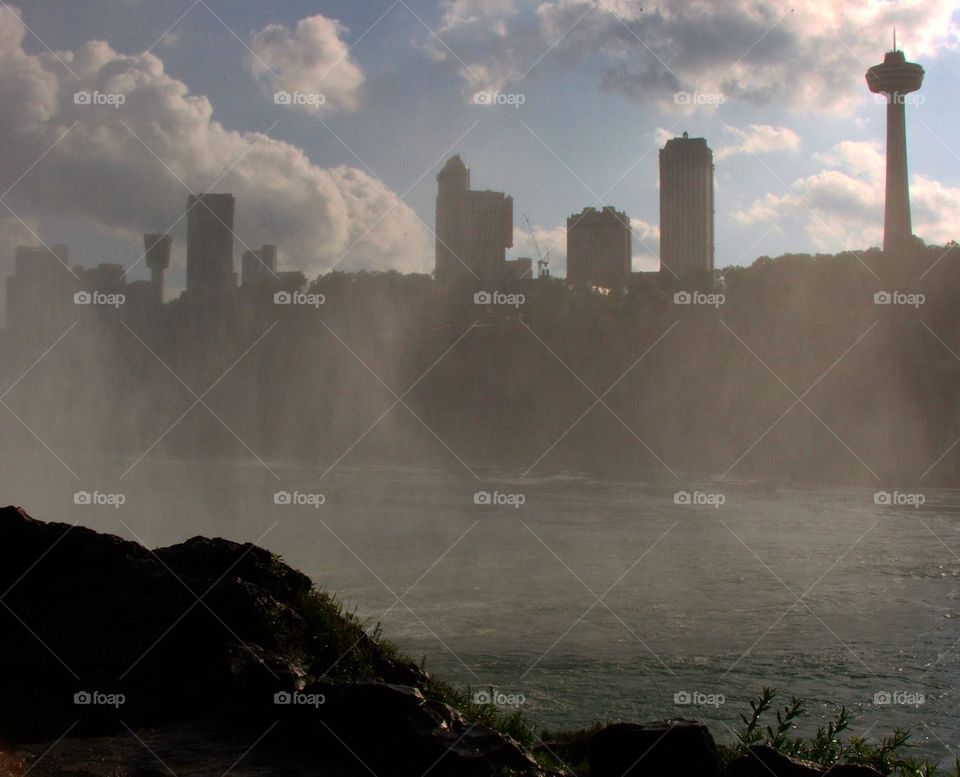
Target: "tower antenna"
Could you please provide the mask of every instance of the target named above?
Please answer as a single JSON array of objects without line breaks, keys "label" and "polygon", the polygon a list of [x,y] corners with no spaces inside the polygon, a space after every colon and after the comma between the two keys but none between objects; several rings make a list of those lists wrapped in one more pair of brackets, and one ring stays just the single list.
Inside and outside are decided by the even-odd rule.
[{"label": "tower antenna", "polygon": [[896,36],[896,29],[894,25],[893,32],[893,51],[895,52],[897,51]]}]

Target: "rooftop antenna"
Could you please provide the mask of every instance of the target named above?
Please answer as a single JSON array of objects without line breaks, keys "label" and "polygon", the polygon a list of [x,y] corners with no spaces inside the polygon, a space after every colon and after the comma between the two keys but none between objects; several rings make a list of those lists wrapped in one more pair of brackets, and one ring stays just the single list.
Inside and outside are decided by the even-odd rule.
[{"label": "rooftop antenna", "polygon": [[894,26],[893,31],[893,51],[895,52],[897,51],[896,36],[896,29]]}]

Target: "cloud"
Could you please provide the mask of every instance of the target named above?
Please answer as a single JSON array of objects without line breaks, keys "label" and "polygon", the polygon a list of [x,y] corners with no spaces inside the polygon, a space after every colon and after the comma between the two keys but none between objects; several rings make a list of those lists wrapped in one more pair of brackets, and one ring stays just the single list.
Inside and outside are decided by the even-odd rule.
[{"label": "cloud", "polygon": [[793,130],[787,127],[779,127],[767,125],[750,124],[743,128],[726,127],[727,131],[734,135],[738,142],[733,145],[720,146],[715,153],[715,159],[719,161],[734,155],[766,153],[781,151],[795,152],[799,150],[801,143],[799,135]]},{"label": "cloud", "polygon": [[812,105],[825,112],[850,113],[854,99],[867,93],[862,73],[883,54],[893,26],[903,31],[900,42],[911,57],[923,61],[958,46],[958,31],[953,4],[944,0],[914,0],[902,3],[874,0],[831,4],[816,0],[799,0],[787,6],[774,0],[730,0],[726,2],[676,2],[672,0],[544,0],[522,13],[480,1],[446,4],[441,27],[443,40],[464,63],[458,70],[470,89],[505,89],[524,78],[540,57],[544,57],[535,72],[577,67],[596,78],[603,88],[640,102],[658,103],[673,110],[692,110],[672,103],[676,91],[714,95],[755,104],[779,103],[807,112]]},{"label": "cloud", "polygon": [[288,105],[311,114],[326,109],[355,109],[358,105],[360,89],[366,79],[363,72],[350,58],[348,45],[342,38],[348,31],[340,22],[320,15],[300,19],[294,30],[279,24],[271,24],[251,35],[249,47],[251,52],[246,59],[247,65],[253,76],[265,85],[271,98],[278,93],[287,93],[293,96]]},{"label": "cloud", "polygon": [[566,225],[560,225],[550,228],[539,225],[533,225],[533,232],[536,242],[536,247],[530,233],[524,225],[514,227],[514,248],[511,253],[517,257],[531,257],[536,273],[536,262],[540,256],[545,256],[549,262],[549,272],[556,277],[564,277],[566,273]]},{"label": "cloud", "polygon": [[[775,224],[780,220],[798,220],[818,251],[831,251],[879,245],[882,241],[885,171],[885,159],[882,147],[878,142],[846,141],[835,145],[829,151],[814,155],[815,160],[828,166],[815,174],[797,179],[786,194],[767,193],[732,216],[742,225]],[[950,188],[920,174],[911,178],[911,201],[914,232],[929,242],[941,244],[960,238],[960,188]]]},{"label": "cloud", "polygon": [[[149,53],[139,58],[118,54],[107,43],[91,41],[70,52],[57,53],[77,79],[50,53],[33,54],[23,51],[24,30],[14,10],[0,9],[0,62],[5,74],[0,86],[5,109],[0,115],[0,179],[13,183],[37,160],[44,158],[19,182],[6,200],[23,217],[79,220],[130,241],[131,255],[111,260],[129,264],[140,256],[141,232],[168,229],[184,212],[188,190],[232,192],[237,196],[237,250],[276,242],[290,267],[315,275],[335,264],[340,269],[366,268],[429,271],[433,263],[429,234],[412,210],[381,182],[361,170],[343,166],[326,169],[312,163],[300,148],[261,133],[232,131],[212,119],[212,107],[207,97],[191,94],[187,85],[165,73],[161,59]],[[74,103],[77,90],[104,95],[123,94],[123,106]],[[10,254],[4,253],[2,263],[10,263]]]},{"label": "cloud", "polygon": [[659,270],[660,264],[659,258],[660,248],[660,231],[658,226],[639,219],[633,218],[631,222],[633,253],[632,262],[633,272]]}]

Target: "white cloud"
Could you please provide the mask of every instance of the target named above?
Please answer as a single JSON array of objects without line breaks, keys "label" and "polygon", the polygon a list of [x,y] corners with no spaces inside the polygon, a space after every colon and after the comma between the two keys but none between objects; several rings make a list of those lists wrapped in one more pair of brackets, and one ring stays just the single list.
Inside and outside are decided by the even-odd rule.
[{"label": "white cloud", "polygon": [[[206,97],[191,94],[186,84],[166,74],[161,60],[151,53],[138,58],[119,54],[102,42],[88,42],[73,52],[58,53],[80,79],[76,80],[48,53],[36,55],[23,51],[24,30],[10,9],[0,9],[0,64],[5,72],[0,87],[5,110],[0,114],[0,178],[13,182],[46,152],[46,156],[16,187],[7,201],[26,217],[80,218],[103,230],[127,236],[132,246],[138,246],[141,232],[167,229],[184,211],[188,191],[176,178],[180,178],[190,190],[232,192],[237,196],[237,234],[248,247],[277,242],[291,266],[314,276],[336,262],[339,269],[370,268],[428,272],[432,267],[432,245],[427,231],[411,209],[382,183],[361,170],[342,166],[327,170],[312,163],[300,148],[260,133],[231,131],[212,119],[212,106]],[[76,90],[123,93],[127,101],[120,107],[74,104]],[[132,249],[131,256],[113,259],[128,264],[140,255]]]},{"label": "white cloud", "polygon": [[633,271],[651,271],[659,269],[660,231],[658,226],[639,219],[633,218],[631,222],[632,242],[634,254],[632,260]]},{"label": "white cloud", "polygon": [[[878,142],[847,141],[834,145],[828,152],[815,155],[814,160],[829,166],[812,175],[797,179],[786,194],[766,194],[732,216],[743,225],[765,224],[772,225],[782,218],[799,220],[817,250],[830,251],[879,245],[882,241],[885,171],[883,148]],[[940,244],[960,238],[960,188],[950,188],[920,174],[911,178],[911,201],[914,232],[928,242]]]},{"label": "white cloud", "polygon": [[715,153],[715,159],[719,161],[734,155],[768,153],[778,151],[797,152],[800,148],[801,142],[798,134],[793,130],[787,127],[778,127],[770,125],[750,124],[743,128],[727,127],[727,131],[734,135],[738,142],[733,145],[720,146]]},{"label": "white cloud", "polygon": [[[536,240],[536,245],[525,225],[514,227],[514,247],[511,253],[513,257],[527,257],[532,258],[535,274],[537,261],[540,256],[545,256],[549,262],[549,270],[552,276],[563,277],[566,273],[566,225],[560,225],[550,228],[539,225],[533,225],[533,234]],[[536,250],[538,245],[541,254]]]},{"label": "white cloud", "polygon": [[[251,36],[249,47],[252,53],[247,57],[247,65],[254,77],[265,84],[272,100],[274,94],[282,92],[306,96],[302,101],[292,100],[290,106],[308,112],[315,112],[325,109],[355,109],[359,100],[359,91],[365,80],[362,70],[351,60],[347,43],[342,38],[348,31],[340,22],[320,15],[300,19],[294,31],[280,24],[271,24]],[[322,99],[309,99],[318,94]]]}]

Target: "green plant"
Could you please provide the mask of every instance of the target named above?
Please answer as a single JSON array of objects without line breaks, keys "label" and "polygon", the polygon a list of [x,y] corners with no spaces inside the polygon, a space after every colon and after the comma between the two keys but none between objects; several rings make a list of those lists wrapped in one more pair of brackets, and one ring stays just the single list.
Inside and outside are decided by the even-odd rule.
[{"label": "green plant", "polygon": [[[786,755],[816,762],[828,766],[840,764],[852,764],[872,767],[882,774],[897,777],[937,777],[940,773],[936,764],[908,756],[907,752],[912,745],[910,730],[898,728],[874,744],[861,737],[851,736],[844,742],[840,735],[849,729],[851,718],[845,707],[841,707],[835,719],[824,726],[818,727],[815,734],[808,738],[789,736],[806,711],[804,701],[792,696],[789,703],[776,712],[776,725],[763,723],[764,717],[773,707],[777,691],[765,687],[757,698],[749,701],[751,713],[738,715],[744,727],[736,732],[737,742],[733,747],[720,748],[724,759],[728,761],[747,752],[755,745],[767,745]],[[956,777],[960,777],[960,758],[956,758],[953,771]]]}]

